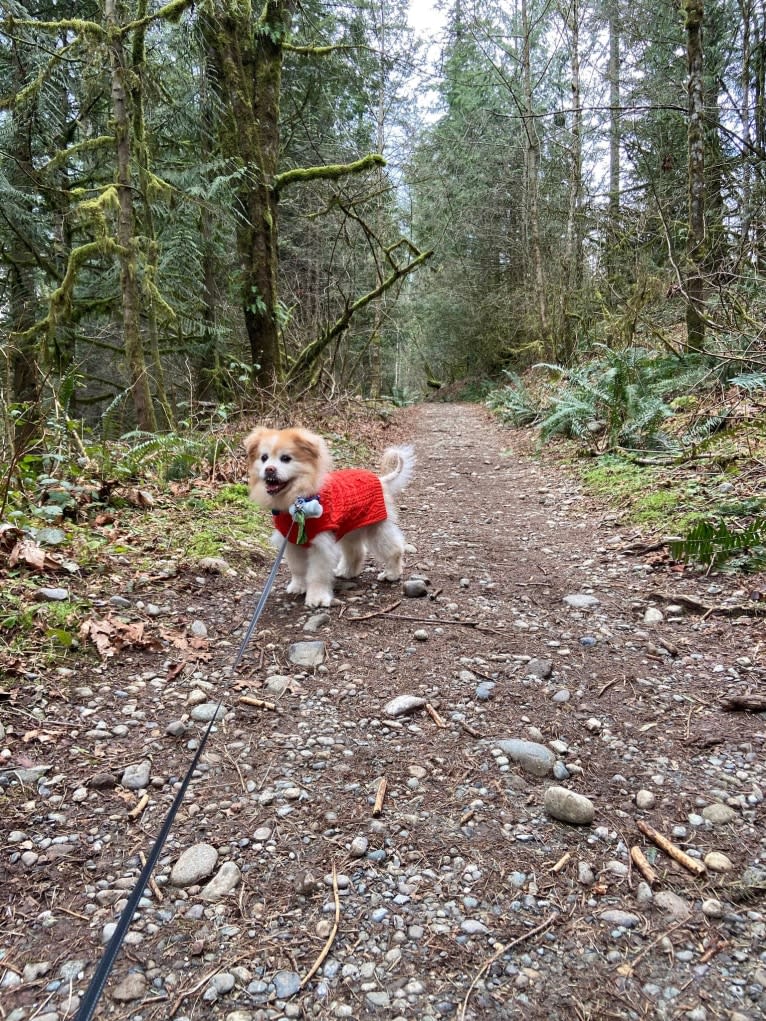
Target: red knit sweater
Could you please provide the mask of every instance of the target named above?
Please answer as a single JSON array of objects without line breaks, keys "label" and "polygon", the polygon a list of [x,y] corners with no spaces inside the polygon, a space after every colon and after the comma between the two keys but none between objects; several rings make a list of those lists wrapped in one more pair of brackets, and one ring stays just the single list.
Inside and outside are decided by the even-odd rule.
[{"label": "red knit sweater", "polygon": [[[322,516],[318,518],[306,518],[305,528],[308,546],[320,532],[332,531],[338,540],[355,529],[379,523],[388,518],[380,479],[372,472],[359,469],[347,469],[333,472],[328,475],[319,494],[319,500],[323,508]],[[285,537],[292,528],[291,541],[295,543],[298,532],[289,513],[272,511],[274,527]]]}]

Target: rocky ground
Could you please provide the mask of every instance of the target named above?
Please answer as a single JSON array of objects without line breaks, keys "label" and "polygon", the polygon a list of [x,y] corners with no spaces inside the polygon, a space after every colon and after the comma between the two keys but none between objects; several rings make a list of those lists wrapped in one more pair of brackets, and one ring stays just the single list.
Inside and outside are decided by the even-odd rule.
[{"label": "rocky ground", "polygon": [[[416,446],[419,467],[401,514],[410,541],[406,587],[378,585],[374,568],[340,590],[340,605],[319,614],[286,597],[281,576],[241,670],[232,678],[229,666],[269,564],[257,557],[249,570],[204,573],[160,563],[152,576],[84,581],[102,650],[46,678],[24,680],[0,705],[0,906],[0,1017],[5,1021],[59,1021],[72,1016],[219,697],[224,706],[95,1016],[149,1019],[407,1018],[752,1019],[766,1016],[765,716],[723,707],[728,696],[764,693],[764,624],[742,578],[682,571],[582,493],[548,455],[537,460],[523,435],[504,431],[476,408],[442,405],[409,409],[395,428]],[[671,854],[657,846],[647,825],[671,842]]]}]

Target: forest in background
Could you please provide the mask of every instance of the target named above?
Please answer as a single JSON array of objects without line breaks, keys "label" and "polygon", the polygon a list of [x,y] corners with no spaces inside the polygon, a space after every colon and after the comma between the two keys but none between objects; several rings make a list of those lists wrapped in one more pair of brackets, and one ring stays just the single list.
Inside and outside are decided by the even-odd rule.
[{"label": "forest in background", "polygon": [[[0,297],[4,455],[11,456],[58,411],[105,436],[168,429],[226,414],[266,393],[333,395],[345,392],[407,400],[456,380],[495,381],[541,361],[560,374],[596,358],[624,405],[641,393],[641,360],[661,358],[665,377],[700,380],[714,370],[762,399],[766,375],[764,331],[764,183],[766,147],[766,4],[762,1],[507,0],[500,3],[444,2],[439,38],[428,47],[411,32],[403,0],[357,2],[201,0],[3,1],[0,8]],[[565,418],[574,431],[598,428],[604,414],[588,404]],[[531,412],[523,388],[512,381],[499,397],[513,415]],[[632,410],[654,430],[668,406],[662,395]]]}]

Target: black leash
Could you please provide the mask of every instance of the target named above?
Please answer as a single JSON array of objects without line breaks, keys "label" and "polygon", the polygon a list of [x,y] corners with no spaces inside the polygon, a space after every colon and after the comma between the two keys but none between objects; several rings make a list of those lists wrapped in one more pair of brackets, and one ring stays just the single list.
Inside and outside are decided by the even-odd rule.
[{"label": "black leash", "polygon": [[[168,811],[159,833],[119,918],[117,925],[107,945],[80,1004],[74,1021],[90,1021],[134,916],[142,896],[155,867],[208,739],[223,702],[222,696],[199,744],[192,761]],[[232,665],[232,676],[240,664],[255,629],[272,587],[289,538],[289,533],[284,538],[254,611],[250,624],[242,640]]]}]

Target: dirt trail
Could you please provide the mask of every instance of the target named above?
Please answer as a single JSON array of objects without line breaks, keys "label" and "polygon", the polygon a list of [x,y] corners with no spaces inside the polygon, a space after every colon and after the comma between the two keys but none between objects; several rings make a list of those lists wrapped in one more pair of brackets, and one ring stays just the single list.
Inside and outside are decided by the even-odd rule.
[{"label": "dirt trail", "polygon": [[[340,589],[341,605],[319,615],[285,596],[283,575],[214,735],[126,948],[107,990],[103,1016],[160,1020],[169,1017],[264,1021],[282,1018],[634,1018],[745,1019],[766,1016],[766,964],[763,716],[722,712],[720,697],[764,688],[762,620],[688,614],[679,595],[718,606],[741,602],[737,579],[689,577],[624,550],[635,539],[550,461],[531,458],[525,436],[503,430],[478,408],[434,404],[405,411],[398,425],[417,447],[418,472],[404,496],[401,522],[414,549],[406,573],[427,579],[428,595],[418,599],[375,581],[375,568]],[[74,728],[70,751],[58,744],[54,771],[62,777],[41,796],[10,797],[3,862],[5,932],[0,939],[0,973],[19,975],[2,992],[4,1019],[59,1021],[85,986],[108,924],[189,760],[199,725],[188,720],[191,707],[218,697],[256,586],[240,579],[175,579],[150,596],[172,622],[205,621],[212,639],[210,664],[166,680],[166,653],[121,658],[80,673],[58,721]],[[92,775],[151,759],[148,808],[128,827],[118,791],[94,788]],[[593,823],[578,826],[554,819],[543,805],[547,790],[559,784],[592,800]],[[202,841],[215,847],[218,860],[186,887],[170,882],[171,869],[181,853]],[[710,869],[698,877],[655,848],[636,825],[642,818]],[[289,647],[308,640],[326,643],[323,665],[306,671],[290,661]],[[630,861],[632,845],[640,845],[658,876],[653,891]],[[430,705],[393,718],[385,707],[402,694]],[[234,880],[229,894],[205,886],[225,866]],[[242,694],[275,703],[274,711],[239,703]],[[330,940],[328,954],[312,979],[299,986]],[[379,817],[372,812],[383,778],[387,785]],[[519,738],[534,748],[500,744]],[[564,600],[585,595],[581,609]],[[40,976],[23,968],[46,963]]]}]

